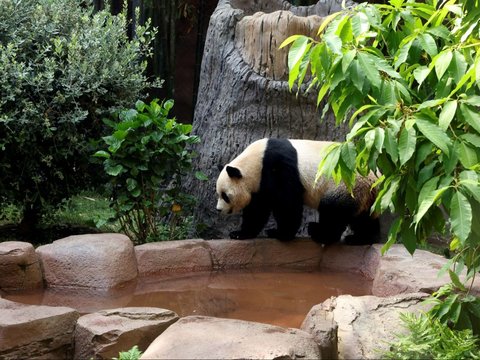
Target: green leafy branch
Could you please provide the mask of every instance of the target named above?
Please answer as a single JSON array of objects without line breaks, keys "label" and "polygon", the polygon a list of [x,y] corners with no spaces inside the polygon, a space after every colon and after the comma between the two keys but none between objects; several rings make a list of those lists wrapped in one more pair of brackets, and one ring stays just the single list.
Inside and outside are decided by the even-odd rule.
[{"label": "green leafy branch", "polygon": [[390,228],[383,253],[395,242],[402,242],[410,254],[434,232],[451,234],[450,250],[455,254],[448,266],[457,265],[449,274],[452,282],[449,292],[440,292],[436,298],[439,302],[436,313],[441,319],[467,324],[466,316],[476,332],[480,331],[478,313],[468,289],[460,280],[458,269],[466,267],[466,281],[473,281],[480,268],[480,80],[480,1],[452,0],[390,0],[388,4],[361,4],[325,18],[318,32],[318,40],[297,34],[285,40],[281,47],[290,46],[288,58],[290,88],[299,91],[317,91],[317,104],[333,111],[337,124],[348,122],[350,129],[345,141],[329,147],[319,167],[319,175],[330,176],[338,183],[342,181],[352,190],[357,174],[378,173],[378,179],[375,184],[379,193],[371,210],[378,213],[393,212],[397,216]]}]

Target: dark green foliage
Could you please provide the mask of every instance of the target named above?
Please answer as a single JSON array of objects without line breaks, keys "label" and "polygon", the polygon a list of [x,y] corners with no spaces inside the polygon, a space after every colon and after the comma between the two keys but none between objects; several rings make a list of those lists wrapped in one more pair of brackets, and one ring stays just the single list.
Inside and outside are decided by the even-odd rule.
[{"label": "dark green foliage", "polygon": [[98,12],[94,16],[83,0],[0,0],[0,186],[1,202],[12,201],[24,208],[24,218],[31,214],[34,224],[39,218],[39,213],[45,205],[58,203],[63,199],[94,182],[103,181],[98,173],[91,171],[90,156],[94,149],[88,139],[100,137],[104,125],[99,120],[102,116],[119,107],[131,106],[149,84],[143,73],[146,65],[143,59],[148,53],[149,34],[145,28],[140,28],[136,39],[130,42],[126,35],[127,22],[123,15],[113,16],[106,12]]},{"label": "dark green foliage", "polygon": [[319,41],[303,36],[295,35],[286,40],[282,46],[291,45],[289,53],[289,82],[291,89],[296,83],[300,92],[302,83],[311,76],[309,88],[318,90],[318,105],[323,101],[334,111],[337,123],[349,122],[351,128],[345,142],[331,146],[320,166],[320,173],[332,177],[338,184],[341,180],[352,190],[358,172],[365,175],[371,172],[379,173],[378,195],[372,210],[380,213],[391,211],[398,215],[391,227],[383,253],[395,242],[401,242],[412,255],[419,244],[435,232],[451,235],[450,250],[454,255],[447,267],[457,264],[456,269],[449,272],[452,283],[434,296],[435,306],[431,313],[443,323],[458,329],[468,328],[479,334],[479,301],[459,279],[460,270],[466,269],[465,283],[472,283],[480,268],[480,85],[480,0],[419,1],[411,0],[389,0],[387,5],[362,4],[353,9],[330,15],[319,28]]},{"label": "dark green foliage", "polygon": [[451,329],[437,319],[427,314],[421,314],[417,316],[409,313],[403,313],[401,318],[409,332],[403,335],[398,335],[398,340],[390,344],[390,350],[380,356],[383,359],[402,360],[419,359],[431,360],[438,359],[449,359],[453,360],[460,359],[480,359],[480,347],[478,337],[473,336],[471,330],[464,330],[460,331]]},{"label": "dark green foliage", "polygon": [[123,110],[115,121],[103,120],[113,131],[112,135],[103,137],[108,149],[96,152],[95,156],[104,159],[103,163],[105,171],[110,177],[108,188],[113,200],[116,217],[121,223],[123,231],[137,242],[144,242],[151,239],[159,240],[164,229],[161,223],[166,221],[170,222],[172,234],[178,222],[183,223],[178,217],[194,203],[191,197],[181,192],[180,188],[182,176],[190,175],[194,154],[187,149],[189,145],[199,142],[199,137],[189,135],[192,126],[188,124],[181,124],[168,117],[169,112],[173,105],[173,100],[166,101],[160,104],[155,100],[148,105],[141,101],[136,102],[136,109]]}]

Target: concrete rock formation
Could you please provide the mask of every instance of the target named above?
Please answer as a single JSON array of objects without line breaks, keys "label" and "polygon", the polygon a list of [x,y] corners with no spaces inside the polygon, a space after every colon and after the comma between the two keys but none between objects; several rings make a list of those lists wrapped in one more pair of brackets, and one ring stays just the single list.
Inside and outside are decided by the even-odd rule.
[{"label": "concrete rock formation", "polygon": [[79,360],[92,358],[101,359],[110,359],[118,356],[120,351],[127,351],[137,344],[141,352],[145,350],[153,340],[172,324],[178,320],[178,316],[172,311],[159,308],[130,307],[132,308],[122,308],[100,311],[82,316],[78,320],[75,332],[75,351],[74,358]]},{"label": "concrete rock formation", "polygon": [[[387,343],[394,340],[395,335],[405,331],[399,320],[399,313],[404,312],[412,312],[416,313],[427,310],[427,306],[421,303],[428,294],[414,293],[383,298],[372,296],[353,297],[347,294],[332,298],[319,305],[313,307],[302,324],[301,329],[312,334],[322,349],[322,357],[334,359],[376,359],[381,358],[381,352],[387,350]],[[337,339],[338,342],[332,343],[329,339]]]},{"label": "concrete rock formation", "polygon": [[170,327],[151,344],[140,359],[320,359],[319,349],[312,336],[298,329],[280,327],[247,321],[198,316],[189,316],[181,319]]},{"label": "concrete rock formation", "polygon": [[37,251],[43,268],[45,282],[48,287],[77,287],[100,288],[113,288],[137,278],[137,267],[133,244],[127,236],[119,234],[91,234],[71,236],[55,241],[51,244],[38,247]]},{"label": "concrete rock formation", "polygon": [[0,243],[0,290],[20,290],[40,288],[43,287],[43,278],[38,257],[32,244],[26,242],[14,241],[6,241]]},{"label": "concrete rock formation", "polygon": [[80,314],[76,310],[65,307],[58,307],[27,305],[17,303],[0,298],[0,359],[32,359],[36,358],[51,359],[66,359],[72,357],[73,334],[76,322]]}]

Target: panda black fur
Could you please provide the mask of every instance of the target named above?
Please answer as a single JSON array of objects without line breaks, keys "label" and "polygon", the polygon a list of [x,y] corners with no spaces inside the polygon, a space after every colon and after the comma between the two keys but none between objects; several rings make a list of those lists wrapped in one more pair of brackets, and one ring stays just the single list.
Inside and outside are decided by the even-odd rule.
[{"label": "panda black fur", "polygon": [[223,168],[218,178],[216,186],[218,199],[217,210],[228,214],[242,211],[242,222],[240,230],[231,232],[230,237],[236,239],[255,238],[265,225],[272,213],[278,228],[267,230],[267,235],[281,240],[290,240],[294,238],[302,222],[304,205],[319,210],[319,223],[309,223],[308,232],[313,240],[326,244],[339,241],[348,224],[354,235],[347,236],[345,242],[352,244],[367,244],[375,242],[379,232],[379,220],[374,216],[370,216],[370,208],[375,200],[375,193],[371,186],[375,180],[374,176],[358,178],[352,196],[343,184],[336,186],[333,181],[322,178],[315,184],[315,178],[318,166],[321,160],[321,150],[333,143],[321,141],[281,139],[261,139],[249,145],[242,153]]}]

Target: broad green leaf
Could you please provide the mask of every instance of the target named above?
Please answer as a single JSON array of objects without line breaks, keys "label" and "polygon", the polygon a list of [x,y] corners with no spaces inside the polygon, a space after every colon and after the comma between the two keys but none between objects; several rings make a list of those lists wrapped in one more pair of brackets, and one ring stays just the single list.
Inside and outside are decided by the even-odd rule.
[{"label": "broad green leaf", "polygon": [[353,84],[360,93],[362,94],[365,81],[365,75],[358,61],[356,59],[352,61],[350,69],[351,80]]},{"label": "broad green leaf", "polygon": [[418,208],[414,217],[414,221],[417,227],[423,217],[428,211],[433,204],[438,200],[449,187],[443,187],[436,189],[438,177],[434,177],[425,183],[420,192],[418,202],[419,203]]},{"label": "broad green leaf", "polygon": [[471,232],[472,215],[472,211],[471,206],[467,198],[461,193],[461,192],[457,191],[453,193],[450,205],[450,212],[451,224],[453,233],[457,235],[463,245]]},{"label": "broad green leaf", "polygon": [[120,174],[120,173],[123,169],[123,166],[119,164],[118,164],[114,166],[110,166],[106,165],[105,168],[106,173],[112,176],[116,176]]},{"label": "broad green leaf", "polygon": [[420,86],[424,81],[430,73],[431,70],[428,67],[424,66],[418,66],[413,72],[414,77],[418,84]]},{"label": "broad green leaf", "polygon": [[453,55],[450,49],[439,53],[435,59],[435,70],[437,77],[438,81],[439,80],[441,79],[448,68],[452,59]]},{"label": "broad green leaf", "polygon": [[414,40],[414,38],[410,38],[409,40],[404,43],[405,40],[403,41],[398,50],[395,56],[395,59],[394,64],[396,69],[406,62],[407,59],[412,45]]},{"label": "broad green leaf", "polygon": [[462,99],[462,102],[471,105],[476,106],[480,106],[480,96],[476,95],[471,95],[464,99]]},{"label": "broad green leaf", "polygon": [[137,188],[138,184],[138,183],[135,179],[129,178],[126,180],[127,188],[128,190],[132,192],[133,190]]},{"label": "broad green leaf", "polygon": [[320,35],[327,26],[332,21],[338,16],[344,13],[340,11],[329,15],[325,18],[323,20],[321,24],[317,33],[317,35]]},{"label": "broad green leaf", "polygon": [[421,46],[431,57],[433,57],[438,54],[437,46],[434,39],[430,34],[426,33],[419,35],[418,39]]},{"label": "broad green leaf", "polygon": [[376,67],[374,62],[368,54],[369,53],[362,52],[358,52],[357,56],[359,63],[367,78],[373,86],[379,88],[381,83],[381,78],[379,73]]},{"label": "broad green leaf", "polygon": [[309,38],[305,36],[299,36],[293,43],[288,53],[288,65],[289,69],[293,69],[295,65],[297,65],[306,53],[308,42],[309,44]]},{"label": "broad green leaf", "polygon": [[450,278],[453,284],[459,289],[463,291],[467,291],[467,290],[463,284],[461,282],[457,274],[451,270],[449,270],[449,272]]},{"label": "broad green leaf", "polygon": [[402,224],[400,234],[402,241],[402,242],[407,250],[411,255],[413,255],[416,249],[417,237],[414,229],[411,225],[410,227],[408,222],[402,222]]},{"label": "broad green leaf", "polygon": [[439,116],[439,126],[442,130],[446,130],[449,126],[451,122],[455,115],[457,107],[457,101],[455,100],[451,100],[453,101],[448,101],[444,104],[441,112]]},{"label": "broad green leaf", "polygon": [[441,128],[434,124],[429,121],[422,118],[420,114],[416,114],[415,117],[415,123],[420,132],[428,139],[444,152],[445,154],[449,155],[449,146],[452,146],[451,140]]},{"label": "broad green leaf", "polygon": [[356,50],[350,50],[342,56],[342,70],[343,74],[345,74],[350,65],[354,58],[356,54]]},{"label": "broad green leaf", "polygon": [[368,18],[364,13],[360,11],[353,16],[351,20],[352,26],[352,30],[355,37],[358,37],[365,33],[369,31],[370,27],[370,22],[369,24]]},{"label": "broad green leaf", "polygon": [[395,134],[394,136],[393,131],[391,128],[387,128],[385,135],[385,139],[384,143],[386,151],[390,156],[391,160],[395,163],[398,159],[398,146],[397,144]]},{"label": "broad green leaf", "polygon": [[465,74],[467,68],[467,64],[464,55],[462,54],[457,50],[455,50],[453,54],[453,60],[450,65],[448,70],[449,74],[453,75],[453,78],[456,83],[459,83]]},{"label": "broad green leaf", "polygon": [[470,133],[467,133],[460,135],[460,137],[463,141],[464,140],[469,143],[478,148],[480,148],[480,136],[476,134]]},{"label": "broad green leaf", "polygon": [[460,161],[464,167],[469,168],[477,164],[478,164],[478,159],[476,151],[465,143],[460,141],[459,141],[455,143],[455,149],[457,153],[458,157]]},{"label": "broad green leaf", "polygon": [[99,151],[97,151],[93,156],[97,157],[106,158],[110,158],[110,154],[108,152],[101,150]]},{"label": "broad green leaf", "polygon": [[462,103],[460,105],[460,111],[464,118],[467,123],[474,129],[479,133],[480,133],[480,116],[479,112],[472,109],[469,105]]},{"label": "broad green leaf", "polygon": [[279,48],[280,49],[281,49],[295,41],[299,38],[305,35],[292,35],[283,41]]},{"label": "broad green leaf", "polygon": [[442,105],[446,100],[446,98],[440,98],[442,99],[438,99],[428,100],[422,103],[418,106],[418,110],[420,110],[426,108],[430,108],[435,107],[439,105]]},{"label": "broad green leaf", "polygon": [[323,39],[332,52],[338,55],[342,55],[342,41],[338,35],[334,34],[329,34],[324,36],[323,35]]},{"label": "broad green leaf", "polygon": [[351,142],[345,142],[341,147],[341,156],[345,164],[349,169],[353,170],[355,169],[356,157],[356,150],[355,145]]},{"label": "broad green leaf", "polygon": [[338,35],[343,43],[347,43],[353,40],[352,26],[351,21],[349,16],[345,16],[340,22],[337,28],[336,34]]},{"label": "broad green leaf", "polygon": [[416,144],[416,133],[414,128],[412,127],[408,129],[405,126],[400,132],[398,147],[399,157],[400,161],[400,165],[405,164],[412,156],[415,150]]},{"label": "broad green leaf", "polygon": [[393,222],[389,229],[388,238],[387,242],[382,246],[381,251],[381,252],[382,257],[395,242],[396,244],[397,237],[401,227],[402,223],[402,219],[398,216]]}]

